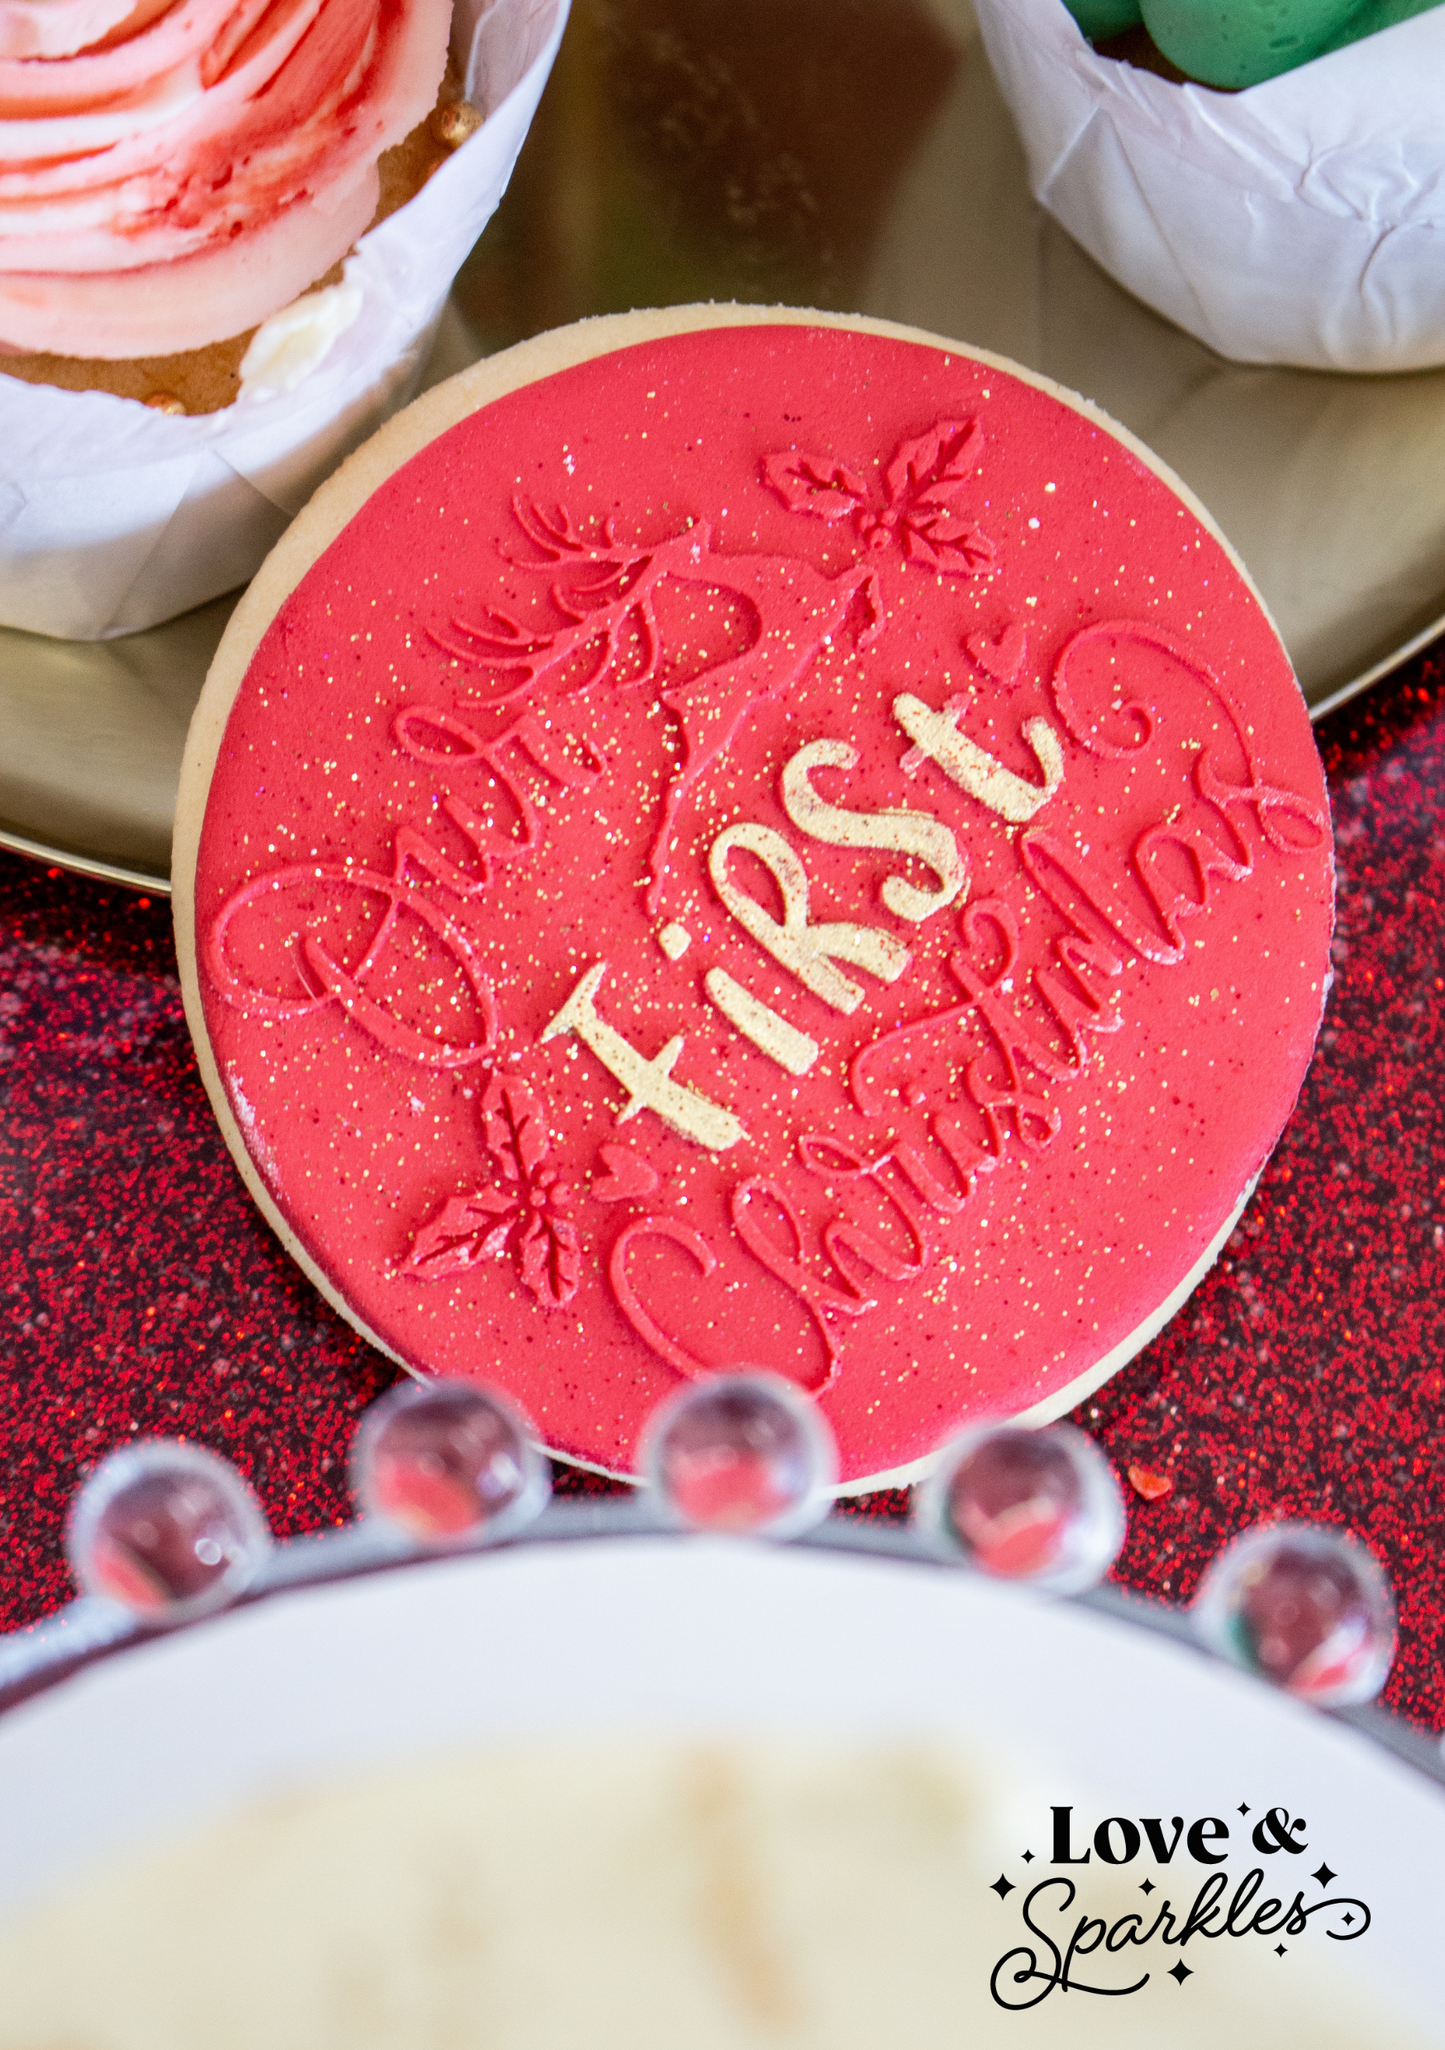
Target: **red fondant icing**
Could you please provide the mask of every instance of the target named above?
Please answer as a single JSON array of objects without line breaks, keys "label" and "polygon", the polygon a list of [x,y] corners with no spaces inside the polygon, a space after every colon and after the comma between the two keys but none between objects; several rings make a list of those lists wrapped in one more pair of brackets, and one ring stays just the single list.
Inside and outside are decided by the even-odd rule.
[{"label": "red fondant icing", "polygon": [[205,1024],[246,1145],[296,1237],[366,1323],[416,1368],[488,1376],[516,1394],[561,1455],[629,1471],[641,1424],[682,1373],[768,1367],[819,1393],[852,1481],[920,1457],[970,1414],[1022,1410],[1065,1386],[1132,1334],[1197,1262],[1277,1137],[1305,1070],[1323,1002],[1333,886],[1325,795],[1304,709],[1273,631],[1222,548],[1160,480],[1096,423],[998,369],[943,350],[840,330],[760,326],[686,335],[629,348],[528,387],[447,432],[388,480],[281,607],[237,696],[213,779],[195,886]]}]

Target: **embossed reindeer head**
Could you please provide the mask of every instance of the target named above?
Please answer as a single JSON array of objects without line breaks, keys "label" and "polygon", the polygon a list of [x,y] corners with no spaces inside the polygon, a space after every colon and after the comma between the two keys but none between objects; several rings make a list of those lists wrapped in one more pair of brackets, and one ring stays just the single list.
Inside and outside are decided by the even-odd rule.
[{"label": "embossed reindeer head", "polygon": [[[617,689],[649,688],[680,723],[683,757],[667,788],[650,858],[649,915],[659,909],[668,852],[680,807],[702,774],[732,743],[752,707],[779,694],[851,620],[861,646],[883,623],[876,574],[861,565],[831,577],[795,554],[730,553],[716,548],[712,523],[701,520],[654,544],[620,542],[612,519],[603,519],[591,535],[578,528],[564,506],[550,514],[514,499],[513,515],[537,554],[519,568],[556,572],[547,595],[560,623],[550,631],[528,631],[512,615],[490,607],[474,622],[454,615],[447,632],[428,629],[432,643],[466,667],[485,670],[499,683],[491,702],[508,703],[551,689],[568,698],[581,697],[609,677]],[[745,641],[689,674],[676,667],[661,611],[668,586],[708,587],[729,596],[747,623]]]}]

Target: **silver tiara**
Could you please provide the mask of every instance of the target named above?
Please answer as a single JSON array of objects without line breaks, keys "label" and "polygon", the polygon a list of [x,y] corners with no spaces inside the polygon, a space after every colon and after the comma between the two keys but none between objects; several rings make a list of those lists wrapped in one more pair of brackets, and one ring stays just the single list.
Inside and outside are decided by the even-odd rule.
[{"label": "silver tiara", "polygon": [[1128,1532],[1125,1502],[1112,1466],[1089,1436],[1068,1424],[977,1423],[941,1447],[928,1478],[913,1489],[910,1521],[890,1527],[833,1515],[838,1471],[833,1438],[816,1408],[780,1377],[741,1372],[690,1384],[655,1410],[640,1447],[641,1484],[627,1494],[590,1501],[552,1501],[550,1470],[525,1417],[496,1391],[474,1382],[399,1383],[368,1410],[353,1437],[349,1475],[359,1514],[347,1526],[276,1543],[257,1497],[232,1464],[194,1443],[158,1439],[118,1450],[101,1463],[75,1496],[65,1542],[79,1596],[39,1624],[0,1638],[0,1709],[107,1653],[281,1590],[400,1567],[442,1554],[524,1542],[695,1531],[887,1556],[977,1572],[1142,1620],[1366,1728],[1392,1749],[1445,1779],[1437,1749],[1372,1704],[1389,1672],[1396,1645],[1395,1605],[1387,1575],[1366,1547],[1339,1530],[1301,1522],[1261,1523],[1232,1541],[1211,1561],[1192,1606],[1184,1612],[1101,1586]]}]

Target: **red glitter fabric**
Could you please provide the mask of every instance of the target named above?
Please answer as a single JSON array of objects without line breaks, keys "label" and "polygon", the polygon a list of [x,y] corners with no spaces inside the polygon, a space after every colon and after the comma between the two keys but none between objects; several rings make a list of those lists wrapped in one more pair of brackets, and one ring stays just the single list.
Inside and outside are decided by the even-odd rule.
[{"label": "red glitter fabric", "polygon": [[[1217,1268],[1160,1338],[1076,1414],[1124,1473],[1133,1465],[1172,1483],[1152,1501],[1127,1488],[1131,1529],[1116,1577],[1138,1592],[1184,1603],[1216,1549],[1249,1523],[1281,1514],[1338,1523],[1365,1540],[1391,1571],[1401,1609],[1401,1643],[1385,1702],[1425,1727],[1445,1725],[1445,1306],[1440,1298],[1445,1230],[1445,1047],[1440,1028],[1445,962],[1445,643],[1321,727],[1341,861],[1335,986],[1318,1055],[1291,1125]],[[5,1363],[0,1372],[0,1629],[36,1619],[70,1593],[60,1546],[67,1500],[90,1466],[114,1445],[151,1434],[195,1438],[235,1461],[256,1487],[279,1535],[346,1520],[346,1453],[356,1418],[395,1374],[312,1291],[251,1208],[213,1122],[195,1070],[175,976],[168,906],[0,856],[0,1289],[7,1307]],[[848,1504],[849,1515],[897,1516],[907,1499],[893,1492]],[[567,1493],[610,1486],[575,1473],[559,1480]]]}]

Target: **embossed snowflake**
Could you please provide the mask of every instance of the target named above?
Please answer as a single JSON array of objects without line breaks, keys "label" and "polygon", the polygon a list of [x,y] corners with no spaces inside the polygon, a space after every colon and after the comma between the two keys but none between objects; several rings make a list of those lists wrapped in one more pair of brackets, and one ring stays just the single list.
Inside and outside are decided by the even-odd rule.
[{"label": "embossed snowflake", "polygon": [[872,550],[898,544],[906,561],[936,572],[966,576],[993,563],[995,546],[974,522],[962,516],[953,503],[974,478],[985,438],[976,421],[941,419],[921,436],[901,442],[881,475],[881,495],[873,494],[865,483],[842,463],[793,449],[763,459],[763,480],[789,509],[829,521],[850,520],[863,543]]},{"label": "embossed snowflake", "polygon": [[572,1195],[559,1167],[549,1161],[550,1147],[545,1104],[521,1077],[493,1074],[482,1101],[481,1112],[485,1142],[500,1177],[489,1184],[449,1198],[415,1234],[400,1271],[426,1280],[469,1272],[486,1259],[510,1257],[523,1285],[546,1307],[561,1307],[577,1292],[581,1264],[578,1232],[568,1214]]}]

